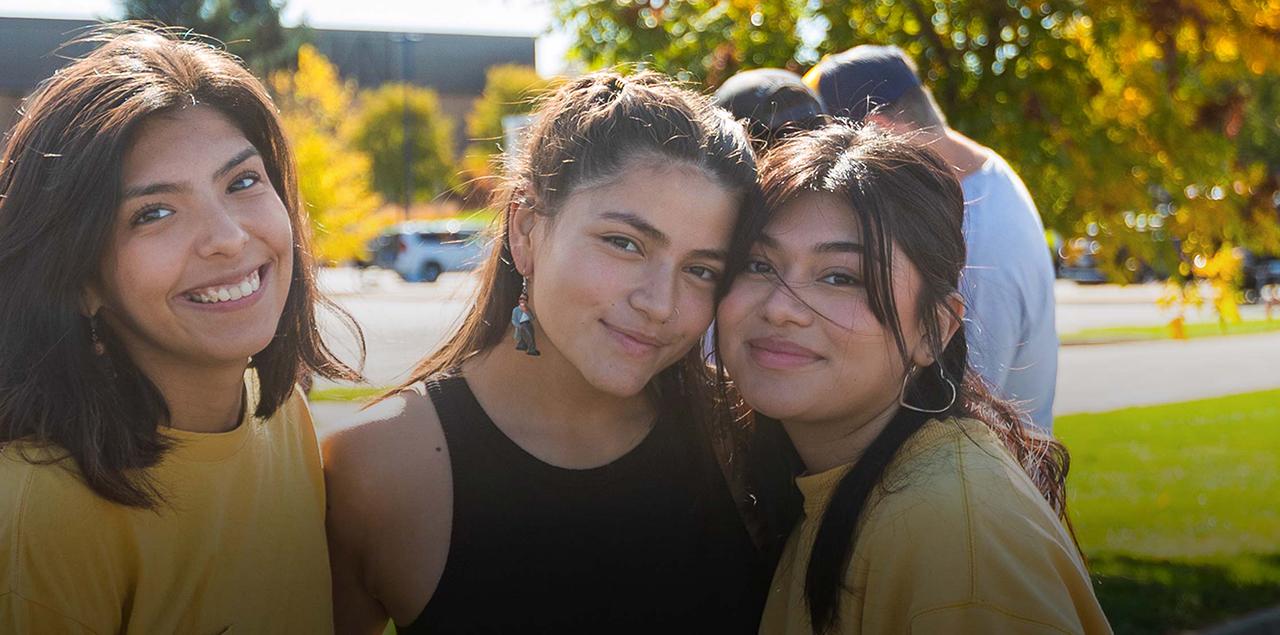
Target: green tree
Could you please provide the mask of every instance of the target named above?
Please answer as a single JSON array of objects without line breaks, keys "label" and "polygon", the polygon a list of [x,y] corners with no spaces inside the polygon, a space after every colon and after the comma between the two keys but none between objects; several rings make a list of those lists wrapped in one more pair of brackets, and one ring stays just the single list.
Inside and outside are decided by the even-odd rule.
[{"label": "green tree", "polygon": [[741,69],[771,66],[800,68],[793,58],[801,43],[798,31],[798,21],[804,12],[806,0],[552,0],[556,20],[573,35],[575,43],[569,54],[593,68],[632,64],[652,67],[687,81],[700,81],[713,87]]},{"label": "green tree", "polygon": [[1069,235],[1087,234],[1100,240],[1106,265],[1116,277],[1130,276],[1143,261],[1161,265],[1176,276],[1230,276],[1230,267],[1207,267],[1225,249],[1238,245],[1265,252],[1280,252],[1280,89],[1280,3],[1233,0],[1011,0],[999,1],[870,0],[826,3],[791,0],[553,0],[556,17],[576,35],[572,54],[595,67],[634,60],[715,86],[728,71],[767,65],[803,70],[823,55],[865,43],[900,45],[915,58],[953,126],[1005,154],[1029,185],[1047,225]]},{"label": "green tree", "polygon": [[272,76],[270,83],[280,110],[285,130],[291,140],[298,169],[299,189],[313,229],[317,258],[323,262],[336,263],[364,256],[364,246],[380,227],[392,221],[376,214],[381,202],[371,189],[372,173],[369,158],[351,146],[348,114],[353,108],[355,89],[351,83],[342,81],[333,65],[309,44],[299,48],[296,71],[279,71]]},{"label": "green tree", "polygon": [[308,38],[305,27],[290,29],[281,25],[280,13],[285,3],[271,0],[120,0],[126,19],[151,20],[171,26],[188,28],[198,34],[212,37],[226,44],[228,51],[241,57],[252,68],[261,75],[289,66],[295,58],[298,48]]},{"label": "green tree", "polygon": [[498,65],[487,69],[485,88],[465,120],[468,137],[472,140],[465,153],[463,167],[466,175],[473,189],[488,190],[490,184],[494,157],[503,150],[504,137],[503,118],[510,115],[526,114],[532,111],[537,98],[554,85],[554,80],[541,78],[532,67],[516,65]]},{"label": "green tree", "polygon": [[394,83],[361,93],[359,111],[355,118],[353,142],[372,160],[374,188],[386,198],[393,201],[403,201],[405,193],[405,135],[407,121],[412,184],[411,197],[413,201],[427,201],[456,187],[458,179],[452,144],[453,124],[442,111],[436,93],[430,89]]}]

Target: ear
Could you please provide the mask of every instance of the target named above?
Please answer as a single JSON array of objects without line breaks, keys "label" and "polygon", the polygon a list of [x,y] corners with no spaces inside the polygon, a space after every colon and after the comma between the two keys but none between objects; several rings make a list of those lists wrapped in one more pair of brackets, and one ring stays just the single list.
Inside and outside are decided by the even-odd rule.
[{"label": "ear", "polygon": [[[957,292],[951,292],[944,301],[943,305],[938,307],[936,317],[939,329],[941,348],[945,349],[962,324],[965,308],[962,296]],[[926,367],[934,363],[935,359],[933,353],[929,348],[927,340],[922,331],[922,336],[912,355],[912,360],[918,367]]]},{"label": "ear", "polygon": [[81,312],[86,318],[90,318],[97,314],[103,305],[102,296],[94,284],[90,284],[85,287],[81,294]]},{"label": "ear", "polygon": [[533,267],[535,247],[535,229],[542,219],[534,210],[532,199],[518,196],[508,205],[507,229],[508,241],[515,268],[522,275],[530,277],[533,273]]}]

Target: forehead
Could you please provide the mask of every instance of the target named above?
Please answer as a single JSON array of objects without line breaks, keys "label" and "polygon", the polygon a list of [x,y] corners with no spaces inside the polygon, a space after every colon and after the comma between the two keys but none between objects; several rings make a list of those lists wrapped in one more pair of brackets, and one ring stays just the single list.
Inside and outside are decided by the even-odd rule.
[{"label": "forehead", "polygon": [[848,203],[833,195],[819,192],[805,192],[775,210],[764,230],[765,236],[778,247],[785,249],[800,249],[807,250],[818,243],[843,242],[860,243],[861,232],[858,220]]},{"label": "forehead", "polygon": [[591,222],[599,219],[609,212],[623,211],[638,216],[668,236],[673,243],[690,240],[700,242],[708,240],[727,241],[727,235],[737,217],[737,197],[700,167],[684,162],[661,162],[649,159],[632,159],[611,179],[574,190],[565,200],[561,214],[576,222]]},{"label": "forehead", "polygon": [[125,183],[130,184],[143,180],[174,182],[191,180],[194,175],[209,172],[250,144],[242,132],[224,115],[212,107],[194,106],[152,115],[140,124],[124,157],[122,172]]}]

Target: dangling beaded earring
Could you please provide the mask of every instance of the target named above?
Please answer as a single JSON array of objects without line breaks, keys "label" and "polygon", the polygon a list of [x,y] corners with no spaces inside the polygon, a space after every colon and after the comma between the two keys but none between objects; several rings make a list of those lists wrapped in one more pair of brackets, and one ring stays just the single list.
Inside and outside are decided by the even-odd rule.
[{"label": "dangling beaded earring", "polygon": [[522,287],[516,307],[513,309],[511,321],[514,328],[514,338],[516,342],[516,350],[525,352],[531,356],[539,356],[534,339],[533,316],[528,307],[528,277],[522,277]]},{"label": "dangling beaded earring", "polygon": [[97,327],[97,317],[94,315],[89,318],[90,333],[92,349],[93,353],[99,357],[105,356],[106,352],[106,348],[104,343],[100,338]]}]

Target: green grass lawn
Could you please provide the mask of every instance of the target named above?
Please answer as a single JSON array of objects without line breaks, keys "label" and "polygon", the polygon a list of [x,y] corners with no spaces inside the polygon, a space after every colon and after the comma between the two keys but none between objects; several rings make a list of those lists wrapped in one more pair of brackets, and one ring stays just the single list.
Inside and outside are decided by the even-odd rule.
[{"label": "green grass lawn", "polygon": [[307,395],[308,401],[367,401],[384,393],[390,388],[383,386],[340,386],[314,390]]},{"label": "green grass lawn", "polygon": [[1055,422],[1055,432],[1071,451],[1070,508],[1079,541],[1087,555],[1099,598],[1117,633],[1170,633],[1209,625],[1262,608],[1280,604],[1280,389],[1209,400],[1059,417]]},{"label": "green grass lawn", "polygon": [[[1063,345],[1090,343],[1104,343],[1122,341],[1138,341],[1172,339],[1171,331],[1168,325],[1156,325],[1154,326],[1128,326],[1093,328],[1060,335],[1060,340]],[[1280,318],[1269,320],[1250,320],[1222,325],[1216,322],[1203,322],[1189,323],[1184,326],[1185,334],[1188,339],[1229,335],[1240,335],[1280,331]]]}]

